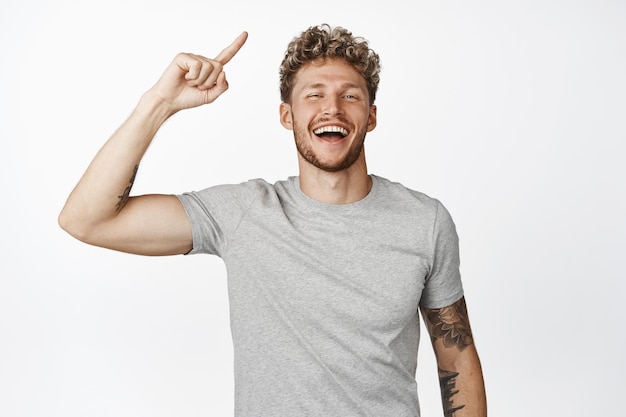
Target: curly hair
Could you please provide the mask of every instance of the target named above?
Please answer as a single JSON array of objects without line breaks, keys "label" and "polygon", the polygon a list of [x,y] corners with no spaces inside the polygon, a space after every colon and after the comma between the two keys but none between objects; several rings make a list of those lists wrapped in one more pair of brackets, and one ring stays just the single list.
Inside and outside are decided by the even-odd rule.
[{"label": "curly hair", "polygon": [[309,62],[321,59],[340,59],[353,66],[364,77],[368,90],[370,105],[374,103],[380,78],[380,58],[369,46],[365,38],[353,36],[351,32],[341,27],[332,27],[327,24],[322,25],[310,27],[292,40],[289,44],[279,70],[280,78],[280,97],[283,102],[289,102],[294,84],[295,76],[300,68]]}]

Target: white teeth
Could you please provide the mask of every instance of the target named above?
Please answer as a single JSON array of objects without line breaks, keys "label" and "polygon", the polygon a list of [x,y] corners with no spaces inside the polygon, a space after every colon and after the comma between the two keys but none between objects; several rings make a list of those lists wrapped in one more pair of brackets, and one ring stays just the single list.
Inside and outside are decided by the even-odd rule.
[{"label": "white teeth", "polygon": [[314,130],[314,134],[319,135],[325,133],[338,133],[344,136],[348,134],[347,130],[339,126],[327,126]]}]

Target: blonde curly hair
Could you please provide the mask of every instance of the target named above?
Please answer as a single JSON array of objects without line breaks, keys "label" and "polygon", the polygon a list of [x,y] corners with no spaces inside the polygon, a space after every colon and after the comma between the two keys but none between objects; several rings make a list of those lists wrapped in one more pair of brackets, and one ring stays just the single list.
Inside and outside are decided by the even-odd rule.
[{"label": "blonde curly hair", "polygon": [[370,105],[374,103],[380,78],[380,57],[369,46],[365,38],[353,36],[351,32],[341,27],[332,27],[326,23],[318,26],[312,26],[293,39],[289,44],[279,69],[280,79],[280,96],[282,101],[286,103],[290,102],[295,76],[299,69],[309,62],[320,59],[340,59],[353,66],[364,77],[368,90]]}]

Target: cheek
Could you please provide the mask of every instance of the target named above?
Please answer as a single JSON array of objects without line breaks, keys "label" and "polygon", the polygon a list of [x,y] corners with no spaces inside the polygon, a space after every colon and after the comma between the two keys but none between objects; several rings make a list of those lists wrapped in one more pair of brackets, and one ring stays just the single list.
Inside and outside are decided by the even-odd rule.
[{"label": "cheek", "polygon": [[298,120],[301,124],[305,120],[309,120],[315,117],[315,115],[319,113],[317,106],[310,104],[297,103],[291,106],[291,114],[294,120]]},{"label": "cheek", "polygon": [[308,132],[309,130],[306,124],[301,124],[300,122],[299,124],[297,120],[294,120],[293,127],[292,132],[293,130],[294,137],[298,140],[304,140],[307,136],[308,138]]}]

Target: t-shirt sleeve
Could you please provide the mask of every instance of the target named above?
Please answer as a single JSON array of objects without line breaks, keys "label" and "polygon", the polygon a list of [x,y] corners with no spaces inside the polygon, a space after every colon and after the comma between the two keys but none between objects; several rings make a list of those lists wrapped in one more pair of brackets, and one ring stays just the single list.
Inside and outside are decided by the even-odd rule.
[{"label": "t-shirt sleeve", "polygon": [[189,218],[192,230],[193,242],[193,249],[187,254],[213,254],[221,257],[227,249],[230,237],[234,234],[238,226],[245,215],[255,196],[254,190],[257,186],[254,182],[250,181],[245,183],[233,185],[221,185],[208,188],[201,191],[188,192],[177,196],[181,202]]},{"label": "t-shirt sleeve", "polygon": [[419,306],[426,308],[440,308],[448,306],[459,300],[463,295],[463,291],[460,273],[459,241],[455,226],[449,211],[437,200],[437,210],[433,227],[432,244],[431,267],[426,279]]}]

